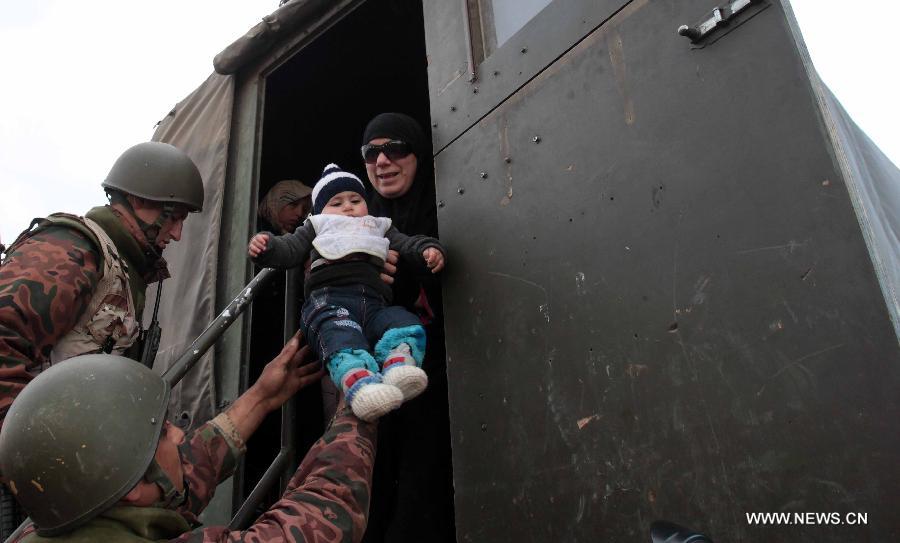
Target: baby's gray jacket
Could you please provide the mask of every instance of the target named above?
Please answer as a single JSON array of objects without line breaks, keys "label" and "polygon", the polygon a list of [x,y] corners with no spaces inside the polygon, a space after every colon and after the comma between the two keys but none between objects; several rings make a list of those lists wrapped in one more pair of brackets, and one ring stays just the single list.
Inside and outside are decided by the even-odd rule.
[{"label": "baby's gray jacket", "polygon": [[[354,258],[331,261],[324,265],[314,266],[306,279],[304,289],[306,297],[314,290],[328,286],[343,286],[362,283],[375,289],[384,296],[386,303],[390,303],[392,297],[391,288],[380,279],[383,265],[383,260],[367,255],[361,255],[365,258]],[[311,221],[307,220],[292,233],[278,236],[266,231],[268,238],[266,250],[253,260],[258,265],[283,269],[303,266],[308,258],[312,258],[314,264],[322,258],[311,244],[317,235]],[[407,236],[392,226],[385,233],[390,249],[396,250],[403,259],[424,271],[427,267],[422,253],[426,248],[433,247],[441,251],[446,259],[446,251],[437,239],[422,235]]]}]

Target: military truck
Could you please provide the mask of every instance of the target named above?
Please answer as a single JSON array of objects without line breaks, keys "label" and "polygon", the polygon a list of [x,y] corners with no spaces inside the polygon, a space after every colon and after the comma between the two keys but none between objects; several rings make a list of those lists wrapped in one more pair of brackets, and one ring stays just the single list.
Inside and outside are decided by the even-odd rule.
[{"label": "military truck", "polygon": [[[447,541],[646,541],[650,521],[665,518],[697,527],[719,541],[884,541],[900,537],[897,491],[900,486],[900,395],[898,223],[900,173],[850,119],[815,73],[787,0],[291,0],[217,55],[214,73],[162,121],[155,138],[184,148],[202,168],[208,195],[203,214],[187,223],[183,242],[170,249],[174,279],[166,281],[159,319],[165,324],[157,366],[165,368],[256,273],[244,254],[260,196],[281,177],[314,181],[328,161],[363,174],[358,152],[363,125],[377,112],[398,110],[414,116],[431,132],[440,233],[450,258],[443,277],[447,381],[453,496],[433,496],[448,503]],[[296,325],[297,295],[290,292],[247,311],[175,392],[175,415],[187,426],[203,421],[236,397],[274,348],[272,337]],[[318,391],[310,391],[297,410],[262,430],[241,475],[221,489],[206,519],[227,521],[280,448],[280,426],[302,428],[286,446],[299,454],[322,422]],[[788,513],[788,522],[765,526],[756,513]]]}]

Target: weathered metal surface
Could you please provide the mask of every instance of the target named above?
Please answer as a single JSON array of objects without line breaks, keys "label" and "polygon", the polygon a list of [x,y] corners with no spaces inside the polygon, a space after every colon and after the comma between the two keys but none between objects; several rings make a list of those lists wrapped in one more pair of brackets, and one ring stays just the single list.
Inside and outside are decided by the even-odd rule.
[{"label": "weathered metal surface", "polygon": [[519,32],[478,66],[478,79],[474,83],[468,80],[469,67],[467,61],[468,55],[463,14],[458,3],[441,0],[426,0],[424,4],[426,25],[426,36],[429,59],[429,87],[431,102],[431,117],[438,125],[432,129],[435,150],[441,149],[486,114],[498,103],[514,92],[574,44],[575,40],[585,35],[626,4],[628,0],[574,0],[552,3]]},{"label": "weathered metal surface", "polygon": [[[573,48],[436,156],[440,230],[451,255],[444,282],[458,540],[463,541],[642,541],[653,519],[667,518],[705,531],[717,541],[891,540],[900,535],[896,514],[900,441],[895,422],[900,419],[900,354],[886,306],[804,67],[781,6],[777,3],[708,48],[691,50],[672,29],[711,7],[707,0],[635,1]],[[778,511],[868,513],[865,526],[754,526],[744,513]],[[443,116],[440,99],[432,95],[434,116]]]},{"label": "weathered metal surface", "polygon": [[[465,41],[465,28],[464,13],[460,2],[433,0],[425,0],[423,4],[424,20],[427,21],[425,30],[428,54],[429,94],[432,106],[432,119],[439,122],[445,115],[434,116],[435,109],[439,104],[442,112],[449,109],[452,103],[443,97],[450,87],[457,84],[467,85],[466,81],[470,68],[466,63],[471,45]],[[438,126],[443,130],[443,121]]]},{"label": "weathered metal surface", "polygon": [[870,256],[880,283],[893,322],[896,335],[900,338],[900,239],[900,171],[852,120],[828,88],[820,87],[826,109],[830,115],[829,132],[833,139],[839,160],[846,177],[853,180],[848,186],[869,250]]},{"label": "weathered metal surface", "polygon": [[800,45],[799,52],[813,85],[814,93],[824,114],[827,132],[833,146],[836,159],[848,183],[850,197],[859,218],[861,228],[893,322],[896,335],[900,341],[900,170],[852,120],[833,94],[821,81],[803,44],[799,29],[789,5],[785,5],[785,11],[796,39]]}]

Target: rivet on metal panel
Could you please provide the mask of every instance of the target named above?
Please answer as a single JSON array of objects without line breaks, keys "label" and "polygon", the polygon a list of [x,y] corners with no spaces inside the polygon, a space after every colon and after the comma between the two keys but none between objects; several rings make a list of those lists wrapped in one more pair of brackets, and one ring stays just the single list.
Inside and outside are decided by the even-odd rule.
[{"label": "rivet on metal panel", "polygon": [[532,139],[533,143],[537,144],[541,142],[541,137],[536,135]]},{"label": "rivet on metal panel", "polygon": [[457,110],[456,106],[450,106],[449,110],[452,112],[455,112]]},{"label": "rivet on metal panel", "polygon": [[486,179],[488,176],[487,172],[482,171],[480,174],[481,179]]},{"label": "rivet on metal panel", "polygon": [[482,423],[481,427],[481,431],[484,432],[488,431],[487,430],[487,425],[484,423]]},{"label": "rivet on metal panel", "polygon": [[457,193],[461,195],[464,194],[465,190],[465,189],[461,187],[457,189]]},{"label": "rivet on metal panel", "polygon": [[444,201],[443,200],[439,200],[437,204],[439,208],[443,208],[445,205]]},{"label": "rivet on metal panel", "polygon": [[504,162],[508,164],[512,162],[512,161],[511,157],[508,156],[504,158]]},{"label": "rivet on metal panel", "polygon": [[438,127],[438,123],[437,122],[433,122],[431,126],[433,127],[431,128],[436,128]]},{"label": "rivet on metal panel", "polygon": [[150,422],[151,424],[155,425],[157,421],[158,420],[154,417],[151,417]]},{"label": "rivet on metal panel", "polygon": [[494,70],[493,72],[493,76],[495,76],[495,77],[500,75],[500,72],[498,70]]},{"label": "rivet on metal panel", "polygon": [[521,50],[521,52],[522,54],[526,54],[528,51],[527,47],[523,47]]}]

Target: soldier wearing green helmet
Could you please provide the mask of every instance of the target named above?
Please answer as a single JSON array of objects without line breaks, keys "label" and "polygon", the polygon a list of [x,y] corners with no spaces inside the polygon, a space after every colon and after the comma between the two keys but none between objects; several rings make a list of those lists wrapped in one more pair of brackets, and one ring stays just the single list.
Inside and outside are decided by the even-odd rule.
[{"label": "soldier wearing green helmet", "polygon": [[[159,255],[167,242],[166,235],[177,240],[180,235],[180,223],[186,217],[186,213],[202,211],[204,192],[201,176],[191,159],[184,153],[172,145],[156,142],[145,142],[137,145],[125,151],[114,164],[102,186],[110,196],[113,205],[119,204],[131,212],[144,236],[147,249]],[[177,232],[174,224],[168,228],[168,220],[177,223]],[[147,202],[151,203],[148,210]]]},{"label": "soldier wearing green helmet", "polygon": [[348,408],[340,408],[331,426],[307,454],[280,500],[245,531],[197,525],[197,515],[210,500],[217,483],[230,475],[247,439],[267,413],[280,406],[303,385],[322,376],[321,364],[303,364],[310,349],[299,349],[299,339],[294,337],[264,370],[257,381],[224,412],[186,436],[164,420],[169,391],[165,380],[135,361],[108,355],[85,355],[51,368],[33,381],[14,402],[0,436],[0,469],[33,522],[11,538],[12,542],[165,541],[217,542],[222,541],[360,541],[366,526],[375,448],[376,425],[358,420]]},{"label": "soldier wearing green helmet", "polygon": [[201,175],[191,159],[181,150],[166,143],[144,142],[127,149],[114,164],[102,185],[110,204],[92,209],[82,216],[60,213],[36,220],[8,249],[0,273],[0,425],[12,400],[33,377],[52,363],[82,354],[100,352],[120,354],[137,359],[146,286],[169,276],[162,253],[167,244],[181,239],[182,226],[189,213],[202,211],[204,192]]},{"label": "soldier wearing green helmet", "polygon": [[[167,143],[145,142],[129,148],[116,161],[102,185],[110,202],[106,205],[93,208],[83,216],[59,213],[35,220],[7,249],[0,270],[0,426],[13,400],[34,377],[53,363],[87,353],[112,353],[140,359],[143,327],[141,322],[147,286],[169,276],[162,252],[168,244],[181,238],[182,226],[189,213],[202,211],[205,191],[200,173],[193,162],[183,151]],[[0,503],[11,503],[7,495]]]}]

